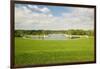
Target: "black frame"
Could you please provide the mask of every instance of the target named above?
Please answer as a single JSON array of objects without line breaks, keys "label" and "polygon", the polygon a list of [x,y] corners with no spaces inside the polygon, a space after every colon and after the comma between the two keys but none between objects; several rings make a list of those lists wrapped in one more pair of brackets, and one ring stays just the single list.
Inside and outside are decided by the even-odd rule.
[{"label": "black frame", "polygon": [[[51,66],[64,65],[70,65],[81,64],[85,64],[96,63],[96,6],[94,5],[86,5],[74,4],[70,4],[56,3],[42,2],[27,1],[13,1],[11,0],[10,9],[11,13],[10,11],[11,17],[10,15],[11,21],[10,19],[11,23],[10,27],[11,26],[10,28],[10,33],[11,31],[10,36],[10,45],[11,43],[10,48],[11,49],[10,52],[11,56],[10,54],[10,61],[11,59],[10,64],[10,68],[20,68],[33,67],[38,67],[47,66]],[[69,63],[55,64],[39,65],[34,65],[20,66],[15,67],[14,65],[15,59],[14,60],[15,56],[14,49],[15,51],[14,42],[14,4],[17,4],[15,3],[26,4],[30,4],[43,5],[48,5],[59,6],[63,6],[76,7],[90,8],[94,8],[94,61],[81,62]]]}]

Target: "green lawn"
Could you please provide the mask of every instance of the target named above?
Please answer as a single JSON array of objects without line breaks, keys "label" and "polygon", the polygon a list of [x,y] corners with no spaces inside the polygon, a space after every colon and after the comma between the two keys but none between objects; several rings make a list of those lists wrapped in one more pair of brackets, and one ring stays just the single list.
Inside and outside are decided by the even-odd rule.
[{"label": "green lawn", "polygon": [[27,39],[19,38],[15,38],[15,65],[19,66],[22,65],[30,65],[34,64],[32,65],[45,64],[50,64],[63,63],[78,62],[93,61],[94,59],[94,41],[93,43],[94,39],[92,38],[82,38],[70,40],[37,40]]}]

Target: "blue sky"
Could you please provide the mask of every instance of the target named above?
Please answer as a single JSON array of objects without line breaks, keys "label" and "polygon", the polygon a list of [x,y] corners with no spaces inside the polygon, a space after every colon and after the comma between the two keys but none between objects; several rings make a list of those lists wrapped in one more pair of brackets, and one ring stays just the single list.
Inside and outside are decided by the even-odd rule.
[{"label": "blue sky", "polygon": [[55,6],[42,5],[38,5],[22,4],[16,4],[15,7],[15,29],[32,30],[41,30],[39,29],[46,30],[61,30],[76,29],[82,29],[86,30],[93,29],[94,27],[94,9],[92,8],[83,8],[75,7]]}]

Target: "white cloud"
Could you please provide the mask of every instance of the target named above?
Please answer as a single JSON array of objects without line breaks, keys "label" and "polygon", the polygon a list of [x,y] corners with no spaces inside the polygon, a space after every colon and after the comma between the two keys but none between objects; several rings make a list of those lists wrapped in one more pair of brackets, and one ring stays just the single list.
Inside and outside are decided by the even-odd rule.
[{"label": "white cloud", "polygon": [[45,13],[50,13],[51,12],[50,9],[49,9],[46,7],[39,8],[37,5],[28,5],[28,9],[29,8],[33,11],[35,11]]},{"label": "white cloud", "polygon": [[[15,7],[15,29],[33,29],[37,27],[38,29],[39,27],[42,28],[39,26],[42,26],[46,23],[51,23],[53,21],[51,17],[53,17],[53,15],[51,14],[47,14],[41,13],[31,12],[31,10],[30,10],[25,7],[22,7],[25,9]],[[33,6],[32,5],[32,7],[33,7]],[[41,23],[41,24],[40,25],[40,23]]]},{"label": "white cloud", "polygon": [[38,6],[34,5],[28,5],[28,7],[35,9],[39,9]]},{"label": "white cloud", "polygon": [[[67,22],[65,21],[72,23],[72,25],[75,24],[74,27],[76,26],[77,29],[78,26],[83,27],[85,28],[83,29],[87,28],[85,29],[93,29],[94,27],[94,9],[92,8],[80,8],[76,7],[78,8],[73,8],[73,11],[68,13],[63,13],[61,14],[65,17],[63,18],[67,18],[63,21]],[[70,25],[71,25],[71,24],[70,23]]]},{"label": "white cloud", "polygon": [[[24,9],[25,10],[15,7],[15,29],[27,29],[25,30],[32,29],[59,29],[57,30],[62,29],[73,29],[71,28],[76,29],[92,29],[94,25],[93,26],[94,22],[94,16],[93,18],[94,11],[93,9],[85,8],[74,8],[72,12],[66,13],[60,13],[64,16],[60,17],[57,17],[50,13],[47,14],[46,12],[53,12],[51,11],[47,7],[39,8],[39,7],[34,5],[32,6],[33,5],[29,5],[27,6],[31,8],[30,11],[27,7],[23,7]],[[43,13],[33,12],[31,11],[40,11]]]},{"label": "white cloud", "polygon": [[46,13],[46,12],[50,12],[51,11],[47,8],[45,7],[43,8],[39,11]]}]

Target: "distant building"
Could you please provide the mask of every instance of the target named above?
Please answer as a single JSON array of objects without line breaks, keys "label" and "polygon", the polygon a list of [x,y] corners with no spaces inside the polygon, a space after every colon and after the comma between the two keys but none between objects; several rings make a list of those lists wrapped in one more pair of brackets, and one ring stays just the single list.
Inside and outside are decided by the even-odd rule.
[{"label": "distant building", "polygon": [[65,35],[67,34],[49,34],[48,37],[47,37],[44,39],[51,40],[67,40],[68,39]]},{"label": "distant building", "polygon": [[27,37],[30,38],[37,40],[63,40],[74,39],[83,37],[88,38],[88,36],[86,35],[73,35],[61,34],[50,34],[46,35],[27,35],[26,39]]}]

